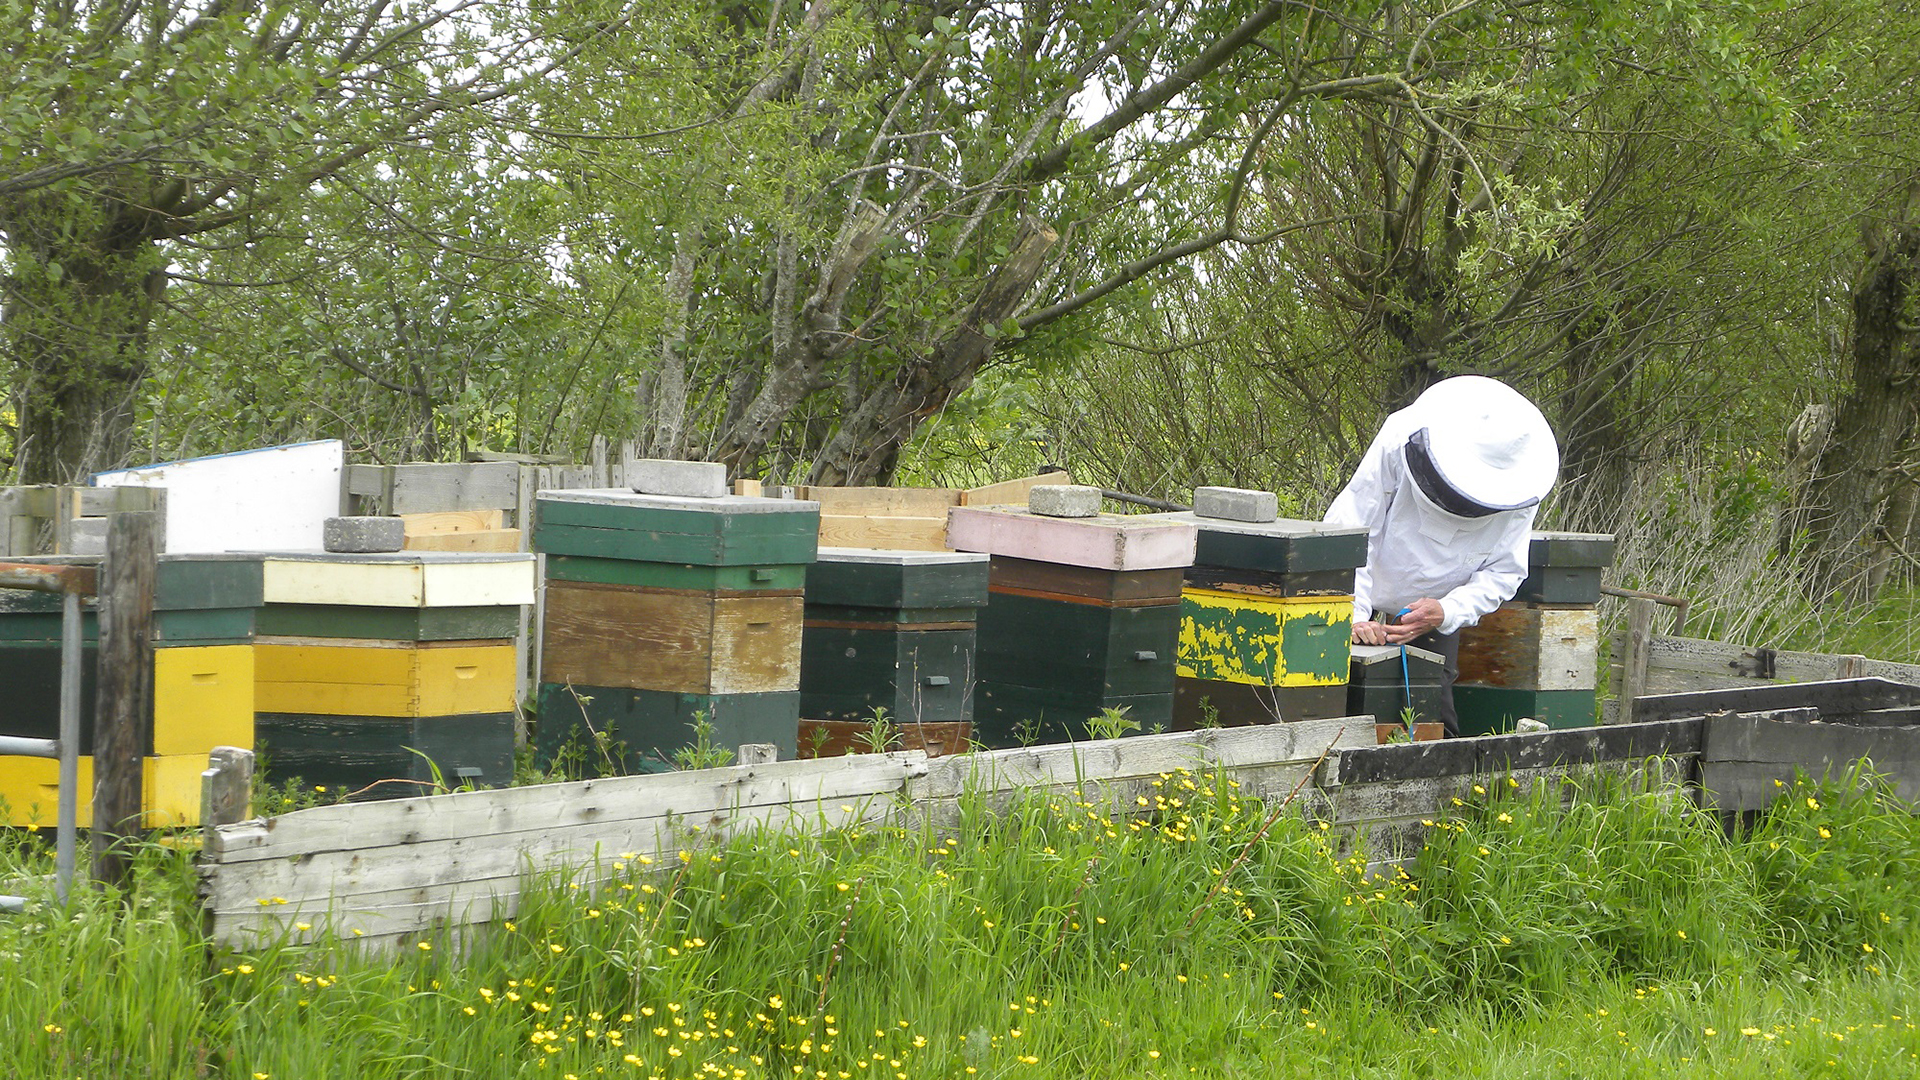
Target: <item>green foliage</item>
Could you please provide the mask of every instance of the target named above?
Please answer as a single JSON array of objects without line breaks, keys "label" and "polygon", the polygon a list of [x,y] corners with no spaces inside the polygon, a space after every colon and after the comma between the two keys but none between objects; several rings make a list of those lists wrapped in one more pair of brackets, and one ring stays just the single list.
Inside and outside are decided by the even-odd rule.
[{"label": "green foliage", "polygon": [[868,753],[885,753],[896,748],[901,733],[900,728],[884,706],[873,706],[870,711],[867,729],[858,736],[858,742],[866,747]]},{"label": "green foliage", "polygon": [[681,770],[715,768],[730,764],[734,757],[734,751],[716,744],[713,737],[716,730],[711,718],[705,710],[695,712],[693,721],[688,725],[693,734],[692,742],[674,751],[671,756],[674,767]]},{"label": "green foliage", "polygon": [[[1751,832],[1729,838],[1710,817],[1651,789],[1516,789],[1496,778],[1463,796],[1407,869],[1378,874],[1320,823],[1245,799],[1229,777],[1179,771],[1144,786],[1133,813],[1105,814],[1083,793],[1031,797],[1004,808],[963,801],[954,820],[911,827],[842,826],[839,812],[803,832],[768,830],[661,859],[610,851],[597,866],[544,873],[522,897],[518,914],[458,943],[427,936],[393,954],[370,955],[345,940],[212,951],[202,936],[190,857],[157,845],[140,852],[129,896],[80,891],[70,909],[42,903],[0,921],[0,950],[13,959],[0,1004],[15,1038],[0,1046],[0,1068],[25,1080],[113,1072],[132,1075],[579,1076],[642,1070],[664,1074],[861,1072],[881,1062],[908,1077],[986,1075],[1520,1075],[1614,1077],[1765,1075],[1890,1076],[1920,1055],[1912,1007],[1920,945],[1913,817],[1854,776],[1837,785],[1794,785]],[[16,839],[0,846],[0,879],[42,873],[49,855]]]},{"label": "green foliage", "polygon": [[1098,740],[1115,739],[1140,730],[1141,724],[1127,715],[1131,706],[1105,707],[1101,712],[1086,720],[1085,725],[1088,738]]}]

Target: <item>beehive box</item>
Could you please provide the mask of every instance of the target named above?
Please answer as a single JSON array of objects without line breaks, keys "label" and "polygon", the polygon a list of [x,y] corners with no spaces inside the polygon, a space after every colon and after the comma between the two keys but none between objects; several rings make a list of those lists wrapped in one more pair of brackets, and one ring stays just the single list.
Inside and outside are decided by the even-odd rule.
[{"label": "beehive box", "polygon": [[1184,512],[1151,516],[1197,526],[1195,563],[1185,570],[1175,726],[1180,729],[1330,718],[1345,715],[1354,568],[1365,561],[1366,532],[1291,519],[1247,523]]},{"label": "beehive box", "polygon": [[[155,577],[153,723],[146,740],[146,810],[152,825],[194,825],[199,819],[199,775],[213,746],[253,747],[256,741],[253,637],[262,595],[262,564],[259,555],[160,555]],[[0,589],[0,733],[48,740],[58,736],[62,627],[61,596]],[[58,804],[56,761],[9,757],[0,759],[0,796],[7,800],[11,824],[51,823]],[[81,814],[90,813],[98,622],[90,600],[82,616]],[[98,563],[98,558],[51,557],[21,560],[32,563]]]},{"label": "beehive box", "polygon": [[[538,749],[544,760],[618,740],[625,769],[659,767],[692,741],[695,717],[713,724],[719,746],[730,749],[742,742],[773,742],[789,757],[796,747],[806,571],[818,548],[818,506],[812,502],[729,495],[710,498],[649,495],[600,489],[538,493],[534,545],[547,555],[548,573],[540,672]],[[597,770],[617,767],[610,759],[584,763]]]},{"label": "beehive box", "polygon": [[1353,645],[1346,709],[1349,715],[1371,715],[1380,723],[1401,723],[1406,708],[1414,710],[1416,721],[1434,721],[1440,716],[1440,696],[1444,691],[1444,660],[1438,653],[1409,645]]},{"label": "beehive box", "polygon": [[957,548],[990,554],[989,601],[979,620],[979,670],[975,718],[976,738],[987,746],[1084,738],[1086,720],[1108,709],[1123,709],[1142,731],[1171,726],[1183,571],[1192,561],[1196,529],[1189,523],[1105,514],[1090,518],[1050,518],[1010,508],[962,508],[952,511],[948,540]]},{"label": "beehive box", "polygon": [[1536,532],[1531,535],[1528,554],[1529,572],[1513,599],[1523,602],[1558,604],[1597,604],[1600,596],[1602,573],[1614,560],[1615,540],[1611,534],[1555,532]]},{"label": "beehive box", "polygon": [[858,720],[871,718],[878,707],[899,723],[971,723],[973,711],[977,613],[988,601],[988,556],[970,553],[894,551],[858,548],[822,548],[807,585],[801,668],[801,711],[804,718],[819,720]]},{"label": "beehive box", "polygon": [[1596,725],[1597,696],[1595,690],[1537,690],[1456,684],[1454,694],[1462,735],[1501,734],[1513,732],[1520,717],[1536,719],[1555,729],[1589,727]]},{"label": "beehive box", "polygon": [[532,602],[535,582],[533,555],[512,553],[405,551],[381,554],[270,554],[264,558],[264,596],[254,648],[257,734],[264,750],[264,774],[275,783],[294,780],[363,798],[414,796],[431,785],[501,785],[511,780],[518,653],[514,643],[522,606]]}]

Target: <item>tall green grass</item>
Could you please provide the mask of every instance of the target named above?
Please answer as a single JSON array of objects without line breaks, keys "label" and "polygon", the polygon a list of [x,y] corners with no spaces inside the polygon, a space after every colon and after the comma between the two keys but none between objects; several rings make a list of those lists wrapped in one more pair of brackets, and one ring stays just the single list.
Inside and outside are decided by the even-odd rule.
[{"label": "tall green grass", "polygon": [[[656,863],[612,853],[602,875],[546,876],[515,917],[468,941],[422,940],[395,957],[362,956],[349,945],[273,946],[239,954],[210,949],[199,931],[186,857],[157,848],[145,854],[134,899],[96,896],[0,921],[0,1014],[13,1037],[0,1043],[0,1072],[17,1077],[806,1077],[818,1080],[918,1077],[1465,1075],[1631,1077],[1660,1075],[1910,1076],[1920,1069],[1920,1037],[1908,1012],[1920,1001],[1920,822],[1865,783],[1792,787],[1755,830],[1729,840],[1717,820],[1664,793],[1616,785],[1578,792],[1489,781],[1434,829],[1426,849],[1402,869],[1373,874],[1321,824],[1241,798],[1231,778],[1170,772],[1130,818],[1074,798],[1030,799],[1001,814],[971,804],[949,823],[758,835]],[[44,854],[14,839],[4,858],[15,874],[43,868]]]}]

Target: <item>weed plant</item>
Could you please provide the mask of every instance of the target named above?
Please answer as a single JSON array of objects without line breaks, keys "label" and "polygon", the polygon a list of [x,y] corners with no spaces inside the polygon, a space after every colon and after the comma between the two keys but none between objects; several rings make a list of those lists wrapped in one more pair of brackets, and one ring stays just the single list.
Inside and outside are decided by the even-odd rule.
[{"label": "weed plant", "polygon": [[[1920,824],[1866,778],[1784,786],[1774,811],[1730,839],[1720,820],[1660,790],[1486,781],[1432,827],[1426,847],[1404,867],[1374,867],[1326,825],[1245,799],[1231,778],[1173,771],[1119,813],[1099,797],[1032,795],[1005,809],[968,801],[946,819],[849,827],[860,807],[825,805],[806,829],[770,830],[654,862],[634,853],[537,881],[515,916],[461,941],[430,937],[378,956],[341,942],[220,952],[202,938],[187,859],[158,845],[143,854],[134,899],[96,895],[0,921],[0,1014],[15,1037],[0,1046],[0,1072],[19,1077],[792,1077],[815,1079],[1125,1076],[1913,1076],[1918,1070]],[[2,852],[11,878],[43,867],[44,851],[17,841]]]}]

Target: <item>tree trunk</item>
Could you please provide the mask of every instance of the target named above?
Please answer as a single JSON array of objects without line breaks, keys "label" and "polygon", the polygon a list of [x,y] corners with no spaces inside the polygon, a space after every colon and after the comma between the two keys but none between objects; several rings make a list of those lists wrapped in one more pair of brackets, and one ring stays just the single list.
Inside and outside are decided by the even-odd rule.
[{"label": "tree trunk", "polygon": [[1612,532],[1620,527],[1618,514],[1626,498],[1631,472],[1632,445],[1620,410],[1628,403],[1633,373],[1632,367],[1610,339],[1619,333],[1600,310],[1590,310],[1567,329],[1561,363],[1565,383],[1560,404],[1562,453],[1558,504],[1568,521],[1593,531]]},{"label": "tree trunk", "polygon": [[76,483],[92,472],[123,464],[131,443],[135,401],[147,368],[148,329],[166,281],[161,255],[146,229],[153,212],[76,211],[80,201],[56,196],[0,204],[0,228],[8,237],[12,265],[4,283],[4,317],[0,319],[0,346],[14,366],[19,438],[15,459],[20,483]]},{"label": "tree trunk", "polygon": [[925,420],[947,406],[970,386],[992,352],[1000,324],[1017,312],[1039,274],[1045,256],[1059,236],[1041,221],[1025,219],[1005,261],[989,276],[980,293],[950,332],[942,337],[928,360],[906,364],[890,385],[876,390],[843,420],[838,431],[816,459],[808,482],[818,485],[863,485],[890,481],[902,449]]},{"label": "tree trunk", "polygon": [[1808,539],[1806,558],[1816,599],[1839,593],[1855,600],[1868,599],[1903,537],[1888,533],[1890,507],[1901,501],[1899,489],[1914,484],[1899,460],[1901,451],[1914,441],[1916,409],[1920,407],[1920,291],[1920,176],[1914,177],[1901,210],[1868,236],[1866,265],[1853,290],[1853,321],[1851,337],[1851,389],[1835,410],[1832,434],[1809,482],[1804,508]]}]

